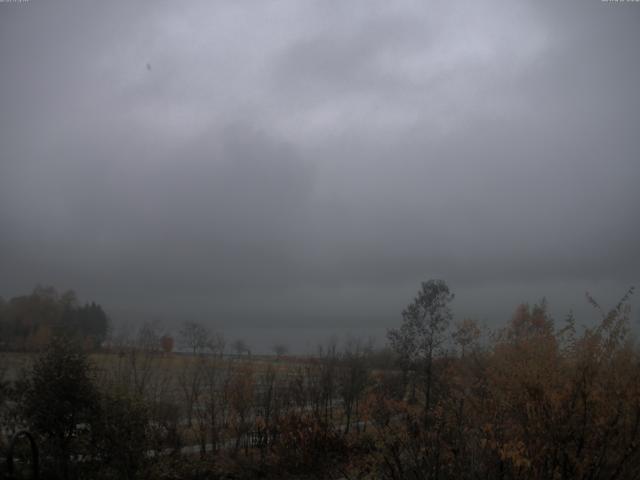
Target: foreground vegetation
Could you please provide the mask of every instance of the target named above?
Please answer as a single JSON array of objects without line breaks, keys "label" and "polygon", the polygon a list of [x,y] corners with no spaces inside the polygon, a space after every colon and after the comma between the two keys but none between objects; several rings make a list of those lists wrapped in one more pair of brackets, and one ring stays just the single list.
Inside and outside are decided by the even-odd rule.
[{"label": "foreground vegetation", "polygon": [[322,348],[314,358],[258,361],[248,355],[229,359],[202,343],[188,357],[169,353],[146,332],[136,342],[114,346],[111,353],[87,356],[81,342],[57,336],[17,380],[2,382],[0,389],[5,438],[0,437],[3,449],[12,430],[25,427],[36,434],[42,450],[42,468],[46,478],[200,478],[497,479],[634,479],[640,470],[640,353],[629,334],[629,291],[611,311],[603,311],[592,297],[587,297],[601,317],[597,325],[579,330],[572,315],[557,326],[548,315],[546,303],[519,306],[507,326],[483,338],[480,328],[470,320],[454,322],[449,307],[453,296],[443,281],[425,281],[413,302],[405,309],[400,327],[389,331],[389,348],[386,355],[357,340]]}]

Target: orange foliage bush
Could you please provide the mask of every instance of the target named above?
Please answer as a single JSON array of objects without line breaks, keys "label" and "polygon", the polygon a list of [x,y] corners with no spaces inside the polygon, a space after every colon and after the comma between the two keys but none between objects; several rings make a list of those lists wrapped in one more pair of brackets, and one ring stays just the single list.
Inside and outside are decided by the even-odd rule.
[{"label": "orange foliage bush", "polygon": [[[526,305],[519,306],[507,327],[496,336],[492,346],[459,357],[439,358],[435,401],[425,414],[405,402],[395,401],[381,389],[370,394],[367,404],[376,432],[376,446],[364,470],[375,470],[377,478],[419,478],[588,479],[631,479],[640,476],[640,354],[627,335],[629,311],[623,300],[613,311],[603,315],[600,324],[577,336],[573,318],[569,317],[565,328],[556,329],[544,302],[531,308]],[[474,331],[467,323],[466,330]]]}]

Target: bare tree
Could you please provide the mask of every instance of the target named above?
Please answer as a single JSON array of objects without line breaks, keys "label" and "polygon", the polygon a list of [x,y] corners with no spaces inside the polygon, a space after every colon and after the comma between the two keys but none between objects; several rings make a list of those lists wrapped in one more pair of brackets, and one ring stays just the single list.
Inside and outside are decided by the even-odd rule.
[{"label": "bare tree", "polygon": [[247,343],[242,339],[238,339],[233,342],[232,348],[236,353],[239,356],[245,353],[247,353],[250,357],[251,355],[251,351]]},{"label": "bare tree", "polygon": [[409,368],[414,368],[423,381],[424,395],[424,421],[427,422],[432,399],[434,357],[440,350],[445,339],[445,332],[452,318],[452,314],[449,305],[455,296],[450,291],[448,285],[442,280],[430,280],[421,284],[421,288],[412,303],[408,305],[402,313],[403,321],[400,329],[390,329],[387,335],[392,347]]},{"label": "bare tree", "polygon": [[136,341],[136,348],[143,351],[153,353],[158,353],[161,347],[160,338],[160,325],[158,321],[153,321],[149,322],[144,322],[137,332]]},{"label": "bare tree", "polygon": [[224,337],[221,333],[215,333],[210,335],[207,347],[214,355],[222,357],[226,346],[226,341]]},{"label": "bare tree", "polygon": [[327,427],[333,418],[333,404],[336,396],[338,363],[337,338],[331,338],[326,345],[318,345],[317,356],[305,367],[307,380],[306,391],[312,411],[317,421]]},{"label": "bare tree", "polygon": [[158,322],[145,322],[139,329],[133,341],[124,341],[120,348],[118,365],[116,369],[115,376],[122,385],[132,389],[139,395],[149,398],[155,395],[151,392],[160,387],[156,383],[159,379],[156,374],[159,370],[155,366],[158,360],[160,349],[160,326]]},{"label": "bare tree", "polygon": [[281,400],[278,387],[278,375],[276,370],[272,364],[269,364],[266,370],[260,379],[257,395],[257,413],[260,415],[262,435],[261,442],[261,459],[264,461],[266,453],[266,448],[271,438],[273,437],[274,427],[277,423],[280,415]]},{"label": "bare tree", "polygon": [[184,321],[179,333],[180,335],[180,341],[181,347],[190,350],[194,356],[195,355],[204,351],[208,346],[211,339],[211,334],[208,328],[198,322],[192,321]]},{"label": "bare tree", "polygon": [[197,403],[201,392],[203,380],[203,363],[201,357],[188,357],[183,359],[184,361],[179,372],[177,379],[180,390],[183,398],[188,427],[192,426],[193,415],[194,407]]},{"label": "bare tree", "polygon": [[224,394],[224,364],[219,358],[213,357],[202,357],[202,393],[198,398],[198,408],[195,409],[199,428],[198,427],[201,447],[201,453],[205,452],[207,439],[210,439],[214,452],[218,448],[220,441],[221,428],[225,422],[225,414],[227,410],[227,403]]},{"label": "bare tree", "polygon": [[358,425],[359,415],[359,407],[362,396],[369,382],[369,378],[370,372],[367,363],[367,357],[370,353],[372,348],[370,344],[364,344],[360,339],[349,339],[345,345],[345,349],[341,357],[341,364],[338,376],[338,391],[343,401],[343,406],[346,418],[345,433],[349,433],[352,421],[353,419]]},{"label": "bare tree", "polygon": [[228,397],[231,414],[231,421],[235,438],[233,454],[236,455],[242,442],[250,430],[252,423],[252,413],[255,411],[254,406],[254,371],[252,366],[247,362],[242,362],[231,374],[230,382],[227,384],[228,392]]}]

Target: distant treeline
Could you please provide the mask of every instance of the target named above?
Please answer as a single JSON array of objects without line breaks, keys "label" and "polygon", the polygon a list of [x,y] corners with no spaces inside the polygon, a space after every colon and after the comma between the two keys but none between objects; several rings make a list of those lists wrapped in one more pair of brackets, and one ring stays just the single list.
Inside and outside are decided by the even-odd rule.
[{"label": "distant treeline", "polygon": [[105,340],[109,325],[109,320],[102,307],[94,302],[84,304],[80,304],[75,293],[71,290],[61,293],[52,287],[44,287],[38,286],[30,294],[13,297],[6,301],[0,296],[0,350],[39,350],[48,344],[53,336],[63,334],[68,337],[75,337],[81,340],[86,348],[96,348]]}]

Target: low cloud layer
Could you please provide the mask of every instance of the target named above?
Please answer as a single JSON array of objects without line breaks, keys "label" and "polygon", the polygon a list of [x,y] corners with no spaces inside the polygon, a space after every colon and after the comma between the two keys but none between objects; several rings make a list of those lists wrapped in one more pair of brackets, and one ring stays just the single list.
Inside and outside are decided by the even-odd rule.
[{"label": "low cloud layer", "polygon": [[319,337],[321,332],[381,332],[398,321],[399,312],[425,278],[444,277],[458,293],[456,311],[499,324],[518,302],[546,294],[560,312],[576,306],[587,287],[612,302],[640,278],[640,228],[636,219],[640,176],[638,25],[640,8],[634,4],[591,2],[457,2],[231,2],[32,2],[0,4],[0,294],[6,297],[29,290],[38,282],[76,289],[81,297],[103,302],[115,318],[158,316],[170,323],[191,316],[261,342],[265,327],[287,338]]}]

